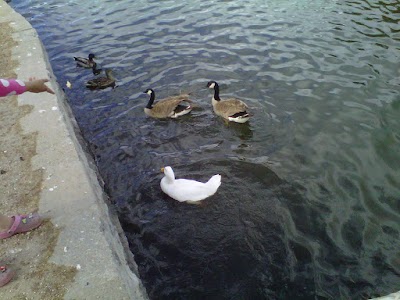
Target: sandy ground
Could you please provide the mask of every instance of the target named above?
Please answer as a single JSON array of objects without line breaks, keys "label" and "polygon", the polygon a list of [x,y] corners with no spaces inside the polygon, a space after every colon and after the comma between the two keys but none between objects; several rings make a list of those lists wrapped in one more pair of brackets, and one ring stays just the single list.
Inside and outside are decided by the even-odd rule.
[{"label": "sandy ground", "polygon": [[[0,241],[0,264],[5,264],[17,271],[14,280],[0,289],[0,299],[62,299],[70,282],[72,282],[76,272],[75,268],[55,265],[49,261],[57,240],[58,230],[49,220],[45,220],[42,226],[29,233],[17,235]],[[18,106],[17,96],[0,98],[0,212],[9,215],[34,211],[38,209],[38,202],[42,186],[43,178],[42,170],[32,170],[31,161],[36,152],[36,134],[23,135],[20,125],[20,119],[32,110],[30,106]],[[11,58],[12,49],[18,44],[11,37],[10,32],[12,28],[6,23],[0,23],[0,39],[1,43],[0,54],[0,78],[15,78],[14,70],[18,63]],[[28,74],[26,79],[36,74]]]}]

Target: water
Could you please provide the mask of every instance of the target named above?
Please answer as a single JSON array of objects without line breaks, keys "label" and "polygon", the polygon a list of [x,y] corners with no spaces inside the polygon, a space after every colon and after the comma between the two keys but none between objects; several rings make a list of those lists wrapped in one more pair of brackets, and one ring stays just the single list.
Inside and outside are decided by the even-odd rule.
[{"label": "water", "polygon": [[[83,134],[89,145],[128,238],[146,288],[151,299],[363,299],[397,291],[400,286],[400,133],[399,53],[400,47],[400,1],[330,1],[283,0],[277,1],[233,1],[193,0],[183,4],[172,1],[55,1],[36,1],[13,1],[13,6],[27,18],[38,31],[46,47],[59,83],[63,87],[68,79],[73,87],[65,91]],[[218,193],[199,206],[181,204],[165,196],[159,188],[160,166],[173,165],[177,177],[206,180],[213,174],[220,173],[224,180]],[[160,98],[189,90],[201,108],[180,120],[154,120],[144,116],[143,109],[148,99],[142,92],[151,86]],[[212,114],[210,99],[213,93],[205,87],[209,79],[220,82],[222,97],[238,96],[248,103],[254,115],[249,125],[226,124]],[[89,72],[75,67],[71,57],[95,52],[102,68],[112,68],[119,84],[117,89],[94,92],[84,89],[84,82],[94,76]]]}]

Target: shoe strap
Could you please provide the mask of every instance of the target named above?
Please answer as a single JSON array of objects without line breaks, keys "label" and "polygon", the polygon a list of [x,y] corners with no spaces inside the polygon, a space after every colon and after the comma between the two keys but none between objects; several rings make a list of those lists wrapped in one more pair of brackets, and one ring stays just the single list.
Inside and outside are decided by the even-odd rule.
[{"label": "shoe strap", "polygon": [[18,215],[13,216],[11,217],[15,220],[14,221],[12,225],[7,232],[10,234],[13,234],[15,232],[19,225],[21,221],[21,219],[25,216]]}]

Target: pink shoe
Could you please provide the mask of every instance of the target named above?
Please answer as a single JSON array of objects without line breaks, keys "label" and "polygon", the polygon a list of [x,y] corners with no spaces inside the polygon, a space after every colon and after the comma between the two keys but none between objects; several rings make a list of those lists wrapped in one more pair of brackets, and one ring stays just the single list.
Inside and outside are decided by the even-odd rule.
[{"label": "pink shoe", "polygon": [[14,235],[14,234],[23,233],[34,229],[41,225],[42,221],[41,217],[36,213],[31,213],[28,215],[16,215],[11,217],[15,220],[14,221],[11,227],[6,231],[4,231],[0,232],[0,239],[5,239]]},{"label": "pink shoe", "polygon": [[5,266],[0,266],[0,287],[4,286],[5,285],[10,282],[15,274],[15,272],[14,271],[10,269]]}]

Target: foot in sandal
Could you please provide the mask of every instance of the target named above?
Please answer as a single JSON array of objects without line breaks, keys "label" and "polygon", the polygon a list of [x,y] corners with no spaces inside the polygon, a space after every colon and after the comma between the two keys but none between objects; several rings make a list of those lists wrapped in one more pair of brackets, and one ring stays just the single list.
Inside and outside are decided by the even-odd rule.
[{"label": "foot in sandal", "polygon": [[4,286],[5,285],[11,281],[15,273],[14,271],[5,266],[0,266],[0,287]]},{"label": "foot in sandal", "polygon": [[[31,214],[21,215],[15,215],[10,217],[9,228],[6,230],[0,231],[0,239],[5,239],[19,233],[23,233],[34,229],[40,226],[42,222],[42,220],[40,216],[36,213],[29,213]],[[2,216],[2,218],[6,218],[8,217]]]}]

